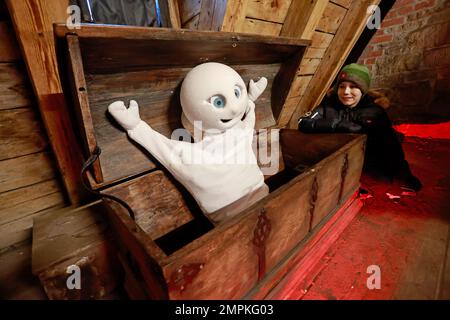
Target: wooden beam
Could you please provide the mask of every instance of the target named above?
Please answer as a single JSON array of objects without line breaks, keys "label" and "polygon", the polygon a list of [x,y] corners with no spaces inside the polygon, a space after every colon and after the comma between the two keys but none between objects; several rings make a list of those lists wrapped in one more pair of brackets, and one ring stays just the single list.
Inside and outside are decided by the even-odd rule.
[{"label": "wooden beam", "polygon": [[82,197],[82,188],[80,182],[80,172],[83,159],[80,148],[78,144],[68,115],[66,102],[63,94],[58,71],[55,52],[53,29],[52,25],[56,22],[65,22],[68,16],[66,12],[68,5],[68,0],[25,0],[17,1],[7,0],[7,4],[16,33],[39,106],[42,118],[44,122],[67,192],[72,203],[79,203]]},{"label": "wooden beam", "polygon": [[181,27],[181,21],[179,8],[178,1],[176,0],[167,0],[168,6],[169,16],[171,27],[176,29],[180,29]]},{"label": "wooden beam", "polygon": [[298,117],[304,113],[318,105],[323,98],[346,59],[365,27],[368,18],[371,14],[367,12],[367,8],[371,5],[375,5],[379,4],[380,0],[360,0],[362,1],[353,1],[343,21],[326,52],[319,67],[316,72],[307,89],[307,94],[304,95],[293,114],[289,123],[289,128],[296,128]]},{"label": "wooden beam", "polygon": [[292,1],[281,32],[280,36],[298,37],[304,39],[311,39],[315,29],[320,20],[325,9],[328,3],[328,0],[312,0],[308,1]]}]

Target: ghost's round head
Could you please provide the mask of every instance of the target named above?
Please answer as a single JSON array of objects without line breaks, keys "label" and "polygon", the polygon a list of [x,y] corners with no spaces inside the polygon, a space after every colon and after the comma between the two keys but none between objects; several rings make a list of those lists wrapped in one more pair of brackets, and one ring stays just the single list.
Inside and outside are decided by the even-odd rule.
[{"label": "ghost's round head", "polygon": [[201,121],[203,130],[216,129],[223,131],[233,127],[245,117],[248,106],[248,96],[244,81],[237,72],[228,66],[218,63],[211,62],[199,65],[190,70],[183,82],[181,88],[180,99],[184,115],[190,123],[195,125],[195,121]]}]

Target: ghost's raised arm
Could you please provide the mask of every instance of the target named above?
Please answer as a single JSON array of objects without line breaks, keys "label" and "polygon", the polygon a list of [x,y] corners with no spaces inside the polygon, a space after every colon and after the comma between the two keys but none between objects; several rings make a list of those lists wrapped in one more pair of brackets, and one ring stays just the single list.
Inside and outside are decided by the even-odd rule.
[{"label": "ghost's raised arm", "polygon": [[267,86],[268,81],[265,77],[261,77],[256,83],[252,80],[250,80],[248,92],[248,96],[254,103],[257,99],[263,92]]},{"label": "ghost's raised arm", "polygon": [[149,152],[162,164],[169,169],[180,163],[179,153],[183,147],[183,142],[172,140],[167,138],[151,128],[148,124],[141,120],[139,114],[139,108],[137,102],[131,99],[129,108],[126,108],[125,104],[121,101],[117,101],[109,105],[108,110],[119,124],[125,129],[127,130],[129,137],[141,145]]}]

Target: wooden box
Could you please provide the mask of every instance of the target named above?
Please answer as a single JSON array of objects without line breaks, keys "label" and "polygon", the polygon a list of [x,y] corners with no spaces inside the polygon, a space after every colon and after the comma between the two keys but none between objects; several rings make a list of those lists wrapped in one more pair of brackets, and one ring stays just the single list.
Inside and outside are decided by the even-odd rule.
[{"label": "wooden box", "polygon": [[79,120],[80,136],[89,157],[98,145],[103,150],[98,160],[94,162],[89,178],[92,187],[103,193],[119,197],[131,206],[135,215],[134,220],[121,204],[107,199],[109,215],[120,247],[120,258],[128,274],[125,286],[131,297],[158,299],[236,299],[245,297],[268,280],[284,276],[279,266],[290,259],[300,245],[353,194],[359,185],[364,153],[364,137],[355,135],[305,135],[295,130],[282,129],[279,134],[282,162],[277,173],[267,177],[270,194],[236,216],[214,227],[203,215],[192,197],[146,152],[128,139],[126,133],[117,126],[107,113],[107,107],[112,101],[136,99],[139,103],[141,118],[162,134],[169,136],[174,129],[181,128],[180,84],[188,71],[197,64],[208,61],[224,62],[239,72],[247,83],[249,79],[264,76],[268,79],[268,87],[256,103],[256,128],[276,129],[278,117],[309,41],[287,38],[213,32],[110,26],[82,25],[80,30],[71,30],[60,24],[55,29],[61,75],[71,89],[74,108]]},{"label": "wooden box", "polygon": [[[108,299],[114,297],[115,290],[121,288],[121,268],[115,252],[115,248],[109,227],[105,217],[105,205],[100,201],[95,202],[78,208],[66,208],[50,211],[34,220],[32,251],[32,271],[39,279],[49,299],[55,300]],[[70,278],[75,272],[73,266],[78,266],[80,288],[76,288],[66,285],[75,283]]]}]

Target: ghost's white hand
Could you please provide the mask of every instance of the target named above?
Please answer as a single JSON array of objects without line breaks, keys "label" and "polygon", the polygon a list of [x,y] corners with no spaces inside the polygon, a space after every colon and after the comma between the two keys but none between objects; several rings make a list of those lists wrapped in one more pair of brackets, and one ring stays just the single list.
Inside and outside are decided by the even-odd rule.
[{"label": "ghost's white hand", "polygon": [[265,77],[261,77],[257,82],[255,82],[252,80],[250,80],[248,94],[250,100],[255,101],[262,93],[265,89],[268,83],[266,78]]},{"label": "ghost's white hand", "polygon": [[[116,101],[108,106],[108,110],[114,118],[127,132],[130,138],[138,143],[148,151],[162,164],[171,171],[178,167],[180,163],[179,155],[183,149],[188,148],[190,144],[183,142],[169,139],[154,130],[146,123],[140,119],[138,103],[132,99],[127,109],[123,101]],[[178,172],[171,172],[176,174]]]},{"label": "ghost's white hand", "polygon": [[114,118],[122,127],[128,131],[134,129],[138,125],[141,120],[139,114],[139,108],[137,103],[135,100],[131,100],[128,108],[127,109],[123,101],[117,101],[113,103],[108,106],[108,110]]}]

